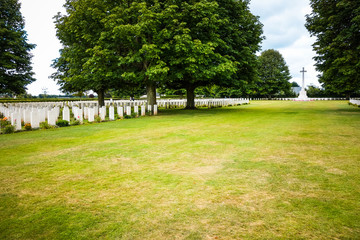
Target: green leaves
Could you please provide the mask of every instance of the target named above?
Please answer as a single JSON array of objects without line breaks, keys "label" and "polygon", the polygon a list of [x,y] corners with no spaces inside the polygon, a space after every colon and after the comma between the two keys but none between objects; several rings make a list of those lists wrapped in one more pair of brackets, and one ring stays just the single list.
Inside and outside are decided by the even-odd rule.
[{"label": "green leaves", "polygon": [[360,41],[360,2],[343,0],[337,1],[312,0],[311,3],[313,10],[311,14],[307,16],[307,21],[306,26],[311,35],[316,37],[316,41],[313,46],[317,54],[315,58],[316,62],[316,67],[318,71],[322,72],[319,79],[323,86],[338,93],[344,93],[349,94],[360,90]]},{"label": "green leaves", "polygon": [[[59,73],[53,75],[63,87],[69,89],[80,86],[90,89],[101,85],[101,89],[139,87],[155,90],[156,84],[176,89],[188,87],[193,90],[197,87],[211,84],[226,85],[232,85],[232,82],[243,83],[239,76],[250,79],[254,77],[256,59],[255,53],[259,48],[262,30],[257,18],[249,12],[246,1],[223,0],[219,1],[198,0],[190,1],[107,1],[93,0],[68,0],[66,4],[67,15],[56,17],[58,36],[65,47],[59,59],[54,62],[54,66],[58,68]],[[73,84],[72,81],[82,81],[81,84]]]},{"label": "green leaves", "polygon": [[288,67],[284,59],[281,54],[277,50],[270,49],[261,53],[259,57],[259,79],[256,84],[256,89],[260,95],[268,97],[273,97],[278,94],[282,92],[290,92],[291,83],[290,85],[289,81],[291,78]]},{"label": "green leaves", "polygon": [[25,93],[26,87],[25,86],[36,80],[32,76],[33,74],[31,64],[31,60],[32,56],[29,51],[36,47],[34,44],[28,44],[27,35],[24,29],[24,22],[20,10],[20,5],[17,0],[2,0],[0,7],[0,94],[18,94]]}]

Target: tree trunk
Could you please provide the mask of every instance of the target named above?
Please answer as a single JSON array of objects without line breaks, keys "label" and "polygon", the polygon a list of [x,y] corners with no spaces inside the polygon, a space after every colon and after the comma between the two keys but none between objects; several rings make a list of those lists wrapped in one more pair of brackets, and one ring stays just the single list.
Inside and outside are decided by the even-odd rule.
[{"label": "tree trunk", "polygon": [[191,85],[190,85],[186,87],[187,95],[187,100],[186,109],[196,109],[195,106],[195,92],[194,94],[195,87]]},{"label": "tree trunk", "polygon": [[99,90],[98,92],[97,90],[98,98],[98,103],[99,107],[101,107],[105,105],[104,97],[105,93],[104,95],[105,91],[103,90]]},{"label": "tree trunk", "polygon": [[149,82],[146,87],[147,95],[147,104],[152,106],[155,105],[156,105],[156,86],[154,82]]},{"label": "tree trunk", "polygon": [[350,93],[346,93],[346,100],[350,100]]}]

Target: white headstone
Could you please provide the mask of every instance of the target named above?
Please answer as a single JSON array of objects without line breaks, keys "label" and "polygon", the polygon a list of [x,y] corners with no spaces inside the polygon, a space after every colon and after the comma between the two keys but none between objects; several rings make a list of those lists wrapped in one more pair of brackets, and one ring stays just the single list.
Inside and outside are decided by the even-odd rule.
[{"label": "white headstone", "polygon": [[136,115],[137,117],[139,113],[139,109],[137,105],[135,106],[134,107],[134,111]]},{"label": "white headstone", "polygon": [[76,115],[74,115],[76,119],[77,120],[81,122],[82,124],[83,120],[83,110],[78,108],[76,108]]},{"label": "white headstone", "polygon": [[115,106],[110,106],[109,109],[109,119],[111,120],[115,120],[114,107]]},{"label": "white headstone", "polygon": [[21,125],[21,113],[17,112],[19,113],[15,113],[14,116],[14,123],[16,124],[14,124],[16,128],[16,130],[21,130],[22,126]]},{"label": "white headstone", "polygon": [[154,115],[157,115],[158,112],[157,105],[155,105],[153,106],[154,110],[153,108],[154,112]]},{"label": "white headstone", "polygon": [[68,107],[66,105],[63,109],[63,120],[65,120],[69,122],[70,122],[70,111]]},{"label": "white headstone", "polygon": [[26,123],[30,123],[31,119],[30,120],[31,115],[30,117],[31,113],[31,111],[27,109],[25,110],[23,110],[24,118],[24,122]]},{"label": "white headstone", "polygon": [[39,122],[40,124],[39,119],[39,113],[37,109],[33,109],[35,110],[31,112],[31,127],[34,128],[38,128],[40,127]]},{"label": "white headstone", "polygon": [[56,125],[56,110],[50,110],[52,111],[48,111],[48,115],[47,120],[49,125],[54,125],[52,126]]},{"label": "white headstone", "polygon": [[145,109],[146,109],[145,105],[142,105],[141,108],[141,116],[145,116]]},{"label": "white headstone", "polygon": [[124,115],[124,112],[123,107],[118,107],[117,110],[118,116],[122,119]]},{"label": "white headstone", "polygon": [[130,117],[131,113],[131,106],[127,106],[126,109],[126,115],[129,115]]},{"label": "white headstone", "polygon": [[104,121],[106,116],[106,107],[104,106],[100,108],[100,117],[102,121]]},{"label": "white headstone", "polygon": [[84,119],[88,119],[88,115],[89,109],[88,111],[89,108],[88,107],[84,107]]},{"label": "white headstone", "polygon": [[88,111],[88,121],[90,122],[94,122],[95,110],[94,106],[93,108],[89,108]]}]

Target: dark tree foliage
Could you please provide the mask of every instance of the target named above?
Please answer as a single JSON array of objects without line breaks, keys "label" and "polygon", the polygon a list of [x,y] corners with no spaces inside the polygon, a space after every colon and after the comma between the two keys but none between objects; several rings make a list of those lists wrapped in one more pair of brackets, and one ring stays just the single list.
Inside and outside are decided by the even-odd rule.
[{"label": "dark tree foliage", "polygon": [[300,87],[298,83],[294,81],[291,83],[291,87]]},{"label": "dark tree foliage", "polygon": [[307,20],[306,27],[312,36],[316,36],[316,42],[312,45],[317,54],[315,58],[317,70],[322,73],[319,77],[319,80],[325,88],[338,93],[343,93],[349,96],[360,89],[360,1],[356,0],[311,0],[312,13],[307,16]]},{"label": "dark tree foliage", "polygon": [[215,84],[222,86],[240,86],[255,78],[256,52],[261,41],[262,27],[257,18],[251,14],[248,8],[248,1],[223,0],[213,1],[203,0],[181,1],[167,0],[163,1],[155,0],[120,1],[116,0],[67,0],[65,6],[68,14],[64,15],[59,14],[56,18],[57,34],[64,46],[60,58],[56,59],[53,64],[57,71],[52,77],[61,85],[64,91],[95,90],[99,95],[109,89],[141,89],[146,89],[149,105],[155,104],[156,98],[156,88],[187,89],[188,108],[194,108],[194,89],[200,86],[209,86]]},{"label": "dark tree foliage", "polygon": [[261,53],[259,57],[259,69],[258,67],[259,76],[258,80],[256,84],[255,91],[257,91],[257,95],[270,98],[279,95],[285,95],[291,92],[291,84],[289,81],[291,78],[288,67],[282,55],[276,50],[270,49]]},{"label": "dark tree foliage", "polygon": [[159,1],[122,1],[110,0],[106,1],[94,0],[67,0],[65,7],[67,11],[66,15],[57,14],[56,19],[57,35],[64,47],[61,51],[61,56],[55,60],[53,65],[58,71],[51,76],[62,86],[63,91],[93,90],[99,94],[99,104],[104,105],[104,92],[110,89],[117,89],[124,91],[146,87],[149,98],[148,102],[152,105],[156,100],[155,92],[156,80],[160,80],[168,70],[160,56],[162,39],[159,35],[162,25],[161,21],[163,8]]},{"label": "dark tree foliage", "polygon": [[169,64],[169,80],[165,84],[170,88],[184,88],[187,92],[187,108],[191,109],[195,107],[194,105],[195,89],[201,86],[210,86],[214,85],[226,87],[240,87],[255,79],[256,75],[256,58],[255,53],[260,49],[259,45],[261,41],[262,26],[257,17],[251,14],[248,7],[248,1],[221,0],[215,1],[209,1],[202,0],[198,1],[178,1],[177,10],[174,16],[176,20],[169,28],[173,34],[169,46],[166,50],[167,53],[165,62]]},{"label": "dark tree foliage", "polygon": [[0,94],[21,94],[25,93],[27,85],[34,81],[31,63],[32,56],[29,51],[35,47],[34,43],[30,45],[27,41],[27,34],[24,28],[24,20],[20,11],[20,3],[16,0],[1,0],[0,3]]}]

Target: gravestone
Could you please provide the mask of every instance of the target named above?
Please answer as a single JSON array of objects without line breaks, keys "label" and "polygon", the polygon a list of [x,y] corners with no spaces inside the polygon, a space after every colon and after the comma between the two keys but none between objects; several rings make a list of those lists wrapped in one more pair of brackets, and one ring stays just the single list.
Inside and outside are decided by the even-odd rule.
[{"label": "gravestone", "polygon": [[68,107],[69,106],[65,106],[63,109],[63,120],[65,120],[69,122],[70,122],[70,111]]},{"label": "gravestone", "polygon": [[131,106],[127,106],[126,109],[126,115],[129,115],[130,117],[131,113]]},{"label": "gravestone", "polygon": [[124,110],[122,106],[121,106],[117,108],[117,112],[119,117],[122,119],[123,119]]},{"label": "gravestone", "polygon": [[145,111],[146,109],[145,105],[142,105],[141,108],[141,116],[145,116],[146,115]]},{"label": "gravestone", "polygon": [[136,115],[137,117],[139,113],[139,109],[137,104],[135,107],[134,105],[134,111]]},{"label": "gravestone", "polygon": [[56,119],[57,121],[56,114],[56,110],[50,110],[52,111],[48,111],[48,113],[47,120],[49,125],[54,125],[52,126],[56,125]]},{"label": "gravestone", "polygon": [[39,113],[37,109],[34,109],[31,113],[31,127],[34,128],[39,128],[40,126],[39,117]]},{"label": "gravestone", "polygon": [[84,107],[84,119],[88,119],[89,108],[88,107]]},{"label": "gravestone", "polygon": [[157,105],[155,105],[153,106],[154,110],[154,115],[157,115],[158,114],[158,110]]},{"label": "gravestone", "polygon": [[95,109],[93,106],[92,108],[88,108],[88,121],[90,122],[94,122],[95,113]]},{"label": "gravestone", "polygon": [[109,119],[111,120],[115,120],[115,117],[114,106],[110,106],[109,109]]},{"label": "gravestone", "polygon": [[29,118],[31,118],[30,114],[31,116],[31,111],[27,109],[25,109],[24,111],[23,109],[24,123],[30,123],[31,119]]},{"label": "gravestone", "polygon": [[106,107],[104,106],[100,108],[100,117],[102,121],[104,121],[106,117]]},{"label": "gravestone", "polygon": [[16,124],[14,124],[16,128],[16,130],[21,130],[22,126],[21,125],[21,113],[18,112],[14,114],[14,123]]}]

